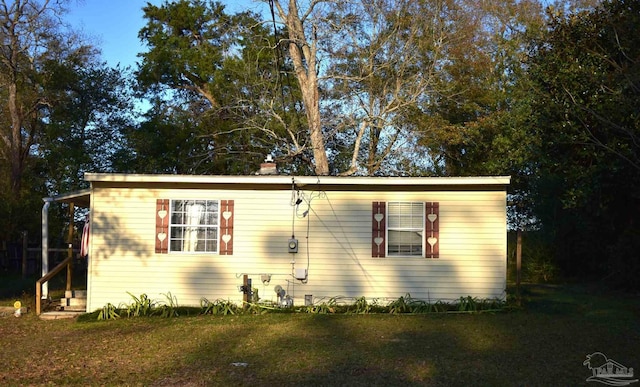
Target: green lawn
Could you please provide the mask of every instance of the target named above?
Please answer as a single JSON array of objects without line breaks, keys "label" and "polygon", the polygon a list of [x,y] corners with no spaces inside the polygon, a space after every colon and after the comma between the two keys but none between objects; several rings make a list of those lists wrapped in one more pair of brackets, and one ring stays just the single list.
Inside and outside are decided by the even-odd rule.
[{"label": "green lawn", "polygon": [[373,314],[357,315],[275,314],[230,316],[185,316],[169,319],[157,317],[100,321],[41,321],[31,314],[18,318],[0,317],[0,385],[46,384],[59,385],[249,385],[253,386],[292,385],[353,385],[520,386],[584,386],[591,372],[583,363],[587,354],[598,351],[626,366],[640,371],[640,307],[638,297],[605,295],[596,290],[578,286],[531,286],[524,289],[524,309],[498,313],[464,314],[394,315]]}]

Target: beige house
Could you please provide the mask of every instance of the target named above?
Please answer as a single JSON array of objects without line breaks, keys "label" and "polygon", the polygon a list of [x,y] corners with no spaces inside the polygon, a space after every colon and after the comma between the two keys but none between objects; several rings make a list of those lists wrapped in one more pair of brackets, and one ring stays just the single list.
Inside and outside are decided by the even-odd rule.
[{"label": "beige house", "polygon": [[127,292],[159,299],[170,292],[181,305],[199,305],[202,297],[242,302],[243,294],[240,290],[246,275],[261,301],[292,302],[297,305],[327,301],[330,297],[343,297],[347,302],[361,296],[384,303],[408,294],[417,299],[453,301],[462,296],[505,299],[507,246],[506,193],[509,177],[305,177],[276,175],[226,176],[100,174],[88,173],[85,178],[89,182],[91,231],[88,250],[87,311],[131,301]]}]

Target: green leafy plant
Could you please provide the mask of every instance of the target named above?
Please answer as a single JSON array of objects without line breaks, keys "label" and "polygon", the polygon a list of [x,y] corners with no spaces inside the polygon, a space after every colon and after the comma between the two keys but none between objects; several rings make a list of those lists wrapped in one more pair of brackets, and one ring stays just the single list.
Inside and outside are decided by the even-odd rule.
[{"label": "green leafy plant", "polygon": [[179,317],[178,308],[178,303],[177,298],[169,292],[161,294],[167,299],[160,307],[160,315],[163,317]]},{"label": "green leafy plant", "polygon": [[479,304],[479,311],[496,311],[505,309],[506,305],[508,304],[504,301],[499,299],[493,298],[495,299],[485,299],[480,301]]},{"label": "green leafy plant", "polygon": [[442,302],[437,302],[433,304],[421,299],[414,299],[408,292],[407,294],[389,303],[386,308],[388,313],[393,314],[410,313],[417,314],[441,312],[446,310],[446,304]]},{"label": "green leafy plant", "polygon": [[336,313],[337,309],[337,298],[333,297],[329,299],[329,301],[318,304],[306,306],[304,309],[307,313],[318,314],[327,314]]},{"label": "green leafy plant", "polygon": [[435,303],[431,304],[431,308],[430,312],[437,313],[442,313],[447,311],[450,307],[445,301],[439,300]]},{"label": "green leafy plant", "polygon": [[260,303],[254,302],[256,303],[245,303],[241,313],[248,314],[254,314],[259,315],[269,313],[269,311],[274,311],[278,309],[271,304],[267,303]]},{"label": "green leafy plant", "polygon": [[111,303],[107,303],[100,311],[97,318],[99,320],[114,320],[120,317],[115,306]]},{"label": "green leafy plant", "polygon": [[319,303],[321,304],[314,305],[310,305],[305,308],[306,313],[317,314],[326,314],[333,313],[333,310],[329,307],[327,303]]},{"label": "green leafy plant", "polygon": [[477,312],[478,310],[478,301],[476,298],[469,296],[465,297],[460,297],[457,307],[457,311],[464,312]]},{"label": "green leafy plant", "polygon": [[367,302],[366,298],[363,296],[356,299],[353,305],[350,305],[347,309],[347,313],[364,314],[370,313],[372,309],[372,305]]},{"label": "green leafy plant", "polygon": [[133,302],[125,306],[124,308],[127,314],[127,317],[135,317],[148,316],[152,315],[154,310],[154,306],[155,302],[149,298],[145,293],[141,294],[139,298],[135,296],[131,293],[127,292],[132,298]]},{"label": "green leafy plant", "polygon": [[203,296],[200,300],[200,314],[213,314],[213,310],[214,304],[206,298],[204,297]]},{"label": "green leafy plant", "polygon": [[404,296],[402,296],[388,304],[387,309],[389,313],[394,314],[406,313],[410,311],[410,307],[409,303],[407,299],[411,300],[410,299],[410,295],[408,293]]},{"label": "green leafy plant", "polygon": [[224,315],[232,315],[236,314],[239,308],[235,304],[228,300],[219,299],[213,302],[203,297],[200,301],[201,309],[201,314]]},{"label": "green leafy plant", "polygon": [[[200,301],[200,314],[221,315],[253,314],[258,315],[275,312],[299,312],[315,314],[332,314],[337,313],[358,314],[381,313],[397,314],[406,313],[416,314],[437,313],[476,313],[484,311],[497,311],[505,309],[505,302],[498,299],[480,299],[471,296],[461,297],[454,303],[449,303],[442,300],[433,303],[420,299],[415,299],[408,293],[384,306],[379,305],[376,298],[369,302],[364,296],[355,299],[352,304],[340,303],[339,297],[332,297],[326,302],[313,305],[301,306],[290,308],[270,303],[243,303],[241,307],[228,300],[219,299],[212,302],[203,296]],[[156,304],[143,294],[138,298],[133,296],[134,302],[121,308],[127,313],[127,317],[148,316],[156,314],[166,317],[179,317],[179,309],[176,297],[169,292],[162,294],[167,301]],[[102,314],[108,316],[107,312]]]},{"label": "green leafy plant", "polygon": [[432,305],[427,302],[423,300],[417,299],[410,299],[409,305],[410,313],[419,314],[427,313],[431,313],[432,311]]}]

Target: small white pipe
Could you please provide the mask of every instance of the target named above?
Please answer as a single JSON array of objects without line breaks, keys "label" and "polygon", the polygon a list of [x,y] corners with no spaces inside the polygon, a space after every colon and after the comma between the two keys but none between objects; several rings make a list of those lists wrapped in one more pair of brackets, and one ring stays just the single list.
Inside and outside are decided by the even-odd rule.
[{"label": "small white pipe", "polygon": [[237,273],[235,274],[236,278],[239,278],[245,275],[252,276],[270,275],[271,276],[292,276],[292,274],[290,273],[277,273],[263,272],[261,273]]},{"label": "small white pipe", "polygon": [[[45,276],[48,272],[48,210],[50,205],[53,200],[52,198],[44,198],[44,204],[42,210],[42,243],[41,241],[42,249],[42,276]],[[41,299],[48,299],[48,282],[45,282],[42,286],[42,294]]]}]

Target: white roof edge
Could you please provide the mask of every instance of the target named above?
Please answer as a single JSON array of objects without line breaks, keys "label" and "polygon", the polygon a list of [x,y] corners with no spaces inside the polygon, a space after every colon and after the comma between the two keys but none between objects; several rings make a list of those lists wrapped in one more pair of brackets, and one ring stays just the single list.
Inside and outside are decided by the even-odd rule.
[{"label": "white roof edge", "polygon": [[83,189],[76,191],[69,192],[57,195],[51,197],[49,198],[55,201],[67,200],[71,200],[77,198],[85,197],[91,193],[91,189],[89,188],[85,188],[87,189]]},{"label": "white roof edge", "polygon": [[297,185],[342,185],[346,186],[353,185],[431,185],[435,186],[442,185],[510,185],[510,176],[447,177],[349,177],[327,176],[297,176],[275,175],[177,175],[155,174],[130,174],[108,173],[85,173],[85,180],[91,182],[132,183],[175,183],[218,184],[263,184],[267,185],[282,184],[291,184],[293,180]]},{"label": "white roof edge", "polygon": [[83,190],[74,191],[56,195],[49,197],[43,198],[43,201],[50,202],[54,201],[56,202],[73,203],[78,206],[83,207],[87,207],[90,203],[91,188],[81,189]]}]

